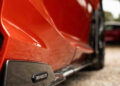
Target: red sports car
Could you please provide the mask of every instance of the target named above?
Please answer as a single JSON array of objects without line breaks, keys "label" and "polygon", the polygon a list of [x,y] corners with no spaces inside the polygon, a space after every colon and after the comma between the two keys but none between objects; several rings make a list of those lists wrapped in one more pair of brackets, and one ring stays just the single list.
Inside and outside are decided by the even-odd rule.
[{"label": "red sports car", "polygon": [[120,42],[120,23],[118,22],[106,22],[105,27],[105,41],[108,42]]},{"label": "red sports car", "polygon": [[84,68],[88,71],[88,69],[95,70],[103,68],[104,64],[104,25],[103,12],[102,7],[101,0],[0,0],[1,4],[0,5],[0,15],[1,13],[0,20],[0,49],[1,47],[0,56],[0,72],[1,74],[0,79],[1,83],[0,86],[54,86],[64,81],[66,77]]}]

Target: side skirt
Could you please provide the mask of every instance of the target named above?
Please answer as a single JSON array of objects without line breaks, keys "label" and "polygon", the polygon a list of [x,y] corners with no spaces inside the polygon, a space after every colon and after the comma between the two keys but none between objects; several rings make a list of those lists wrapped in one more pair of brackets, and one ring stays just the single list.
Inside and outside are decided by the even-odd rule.
[{"label": "side skirt", "polygon": [[87,61],[82,63],[78,63],[72,64],[58,71],[54,72],[53,72],[52,68],[47,64],[43,63],[30,62],[20,61],[7,60],[9,61],[6,61],[4,74],[3,84],[1,85],[0,86],[55,86],[66,80],[67,77],[76,72],[92,64],[90,61],[88,63]]},{"label": "side skirt", "polygon": [[55,81],[54,81],[48,86],[55,86],[66,80],[67,77],[75,73],[88,66],[94,64],[90,62],[84,62],[82,63],[78,63],[72,64],[60,70],[55,72],[55,77],[56,77]]}]

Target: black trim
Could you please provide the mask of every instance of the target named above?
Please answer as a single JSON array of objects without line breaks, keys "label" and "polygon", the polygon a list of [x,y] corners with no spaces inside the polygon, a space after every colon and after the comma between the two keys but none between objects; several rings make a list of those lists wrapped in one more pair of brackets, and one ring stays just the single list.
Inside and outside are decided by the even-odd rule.
[{"label": "black trim", "polygon": [[[3,83],[4,81],[3,85],[0,86],[24,86],[22,85],[27,86],[41,86],[45,85],[46,86],[50,83],[55,79],[55,77],[54,73],[49,65],[47,64],[36,62],[22,61],[18,61],[8,60],[7,62],[6,60],[4,75],[4,79]],[[36,76],[38,76],[36,80],[35,81]],[[45,76],[42,75],[45,74]]]}]

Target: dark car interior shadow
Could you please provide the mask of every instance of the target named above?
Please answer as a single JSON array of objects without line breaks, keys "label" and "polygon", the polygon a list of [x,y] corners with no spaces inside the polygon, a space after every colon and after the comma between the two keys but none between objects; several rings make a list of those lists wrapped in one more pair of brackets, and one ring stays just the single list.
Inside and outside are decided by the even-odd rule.
[{"label": "dark car interior shadow", "polygon": [[120,46],[120,42],[106,42],[106,46]]}]

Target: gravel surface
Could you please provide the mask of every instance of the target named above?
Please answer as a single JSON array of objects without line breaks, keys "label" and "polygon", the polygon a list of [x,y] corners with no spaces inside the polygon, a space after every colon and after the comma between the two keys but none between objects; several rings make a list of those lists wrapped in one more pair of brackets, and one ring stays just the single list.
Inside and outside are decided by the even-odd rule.
[{"label": "gravel surface", "polygon": [[104,69],[100,70],[101,71],[81,72],[75,73],[75,74],[69,77],[68,77],[66,81],[59,85],[57,86],[120,86],[120,45],[115,46],[111,45],[107,46],[106,45],[105,53],[106,51],[105,60],[105,65]]}]

